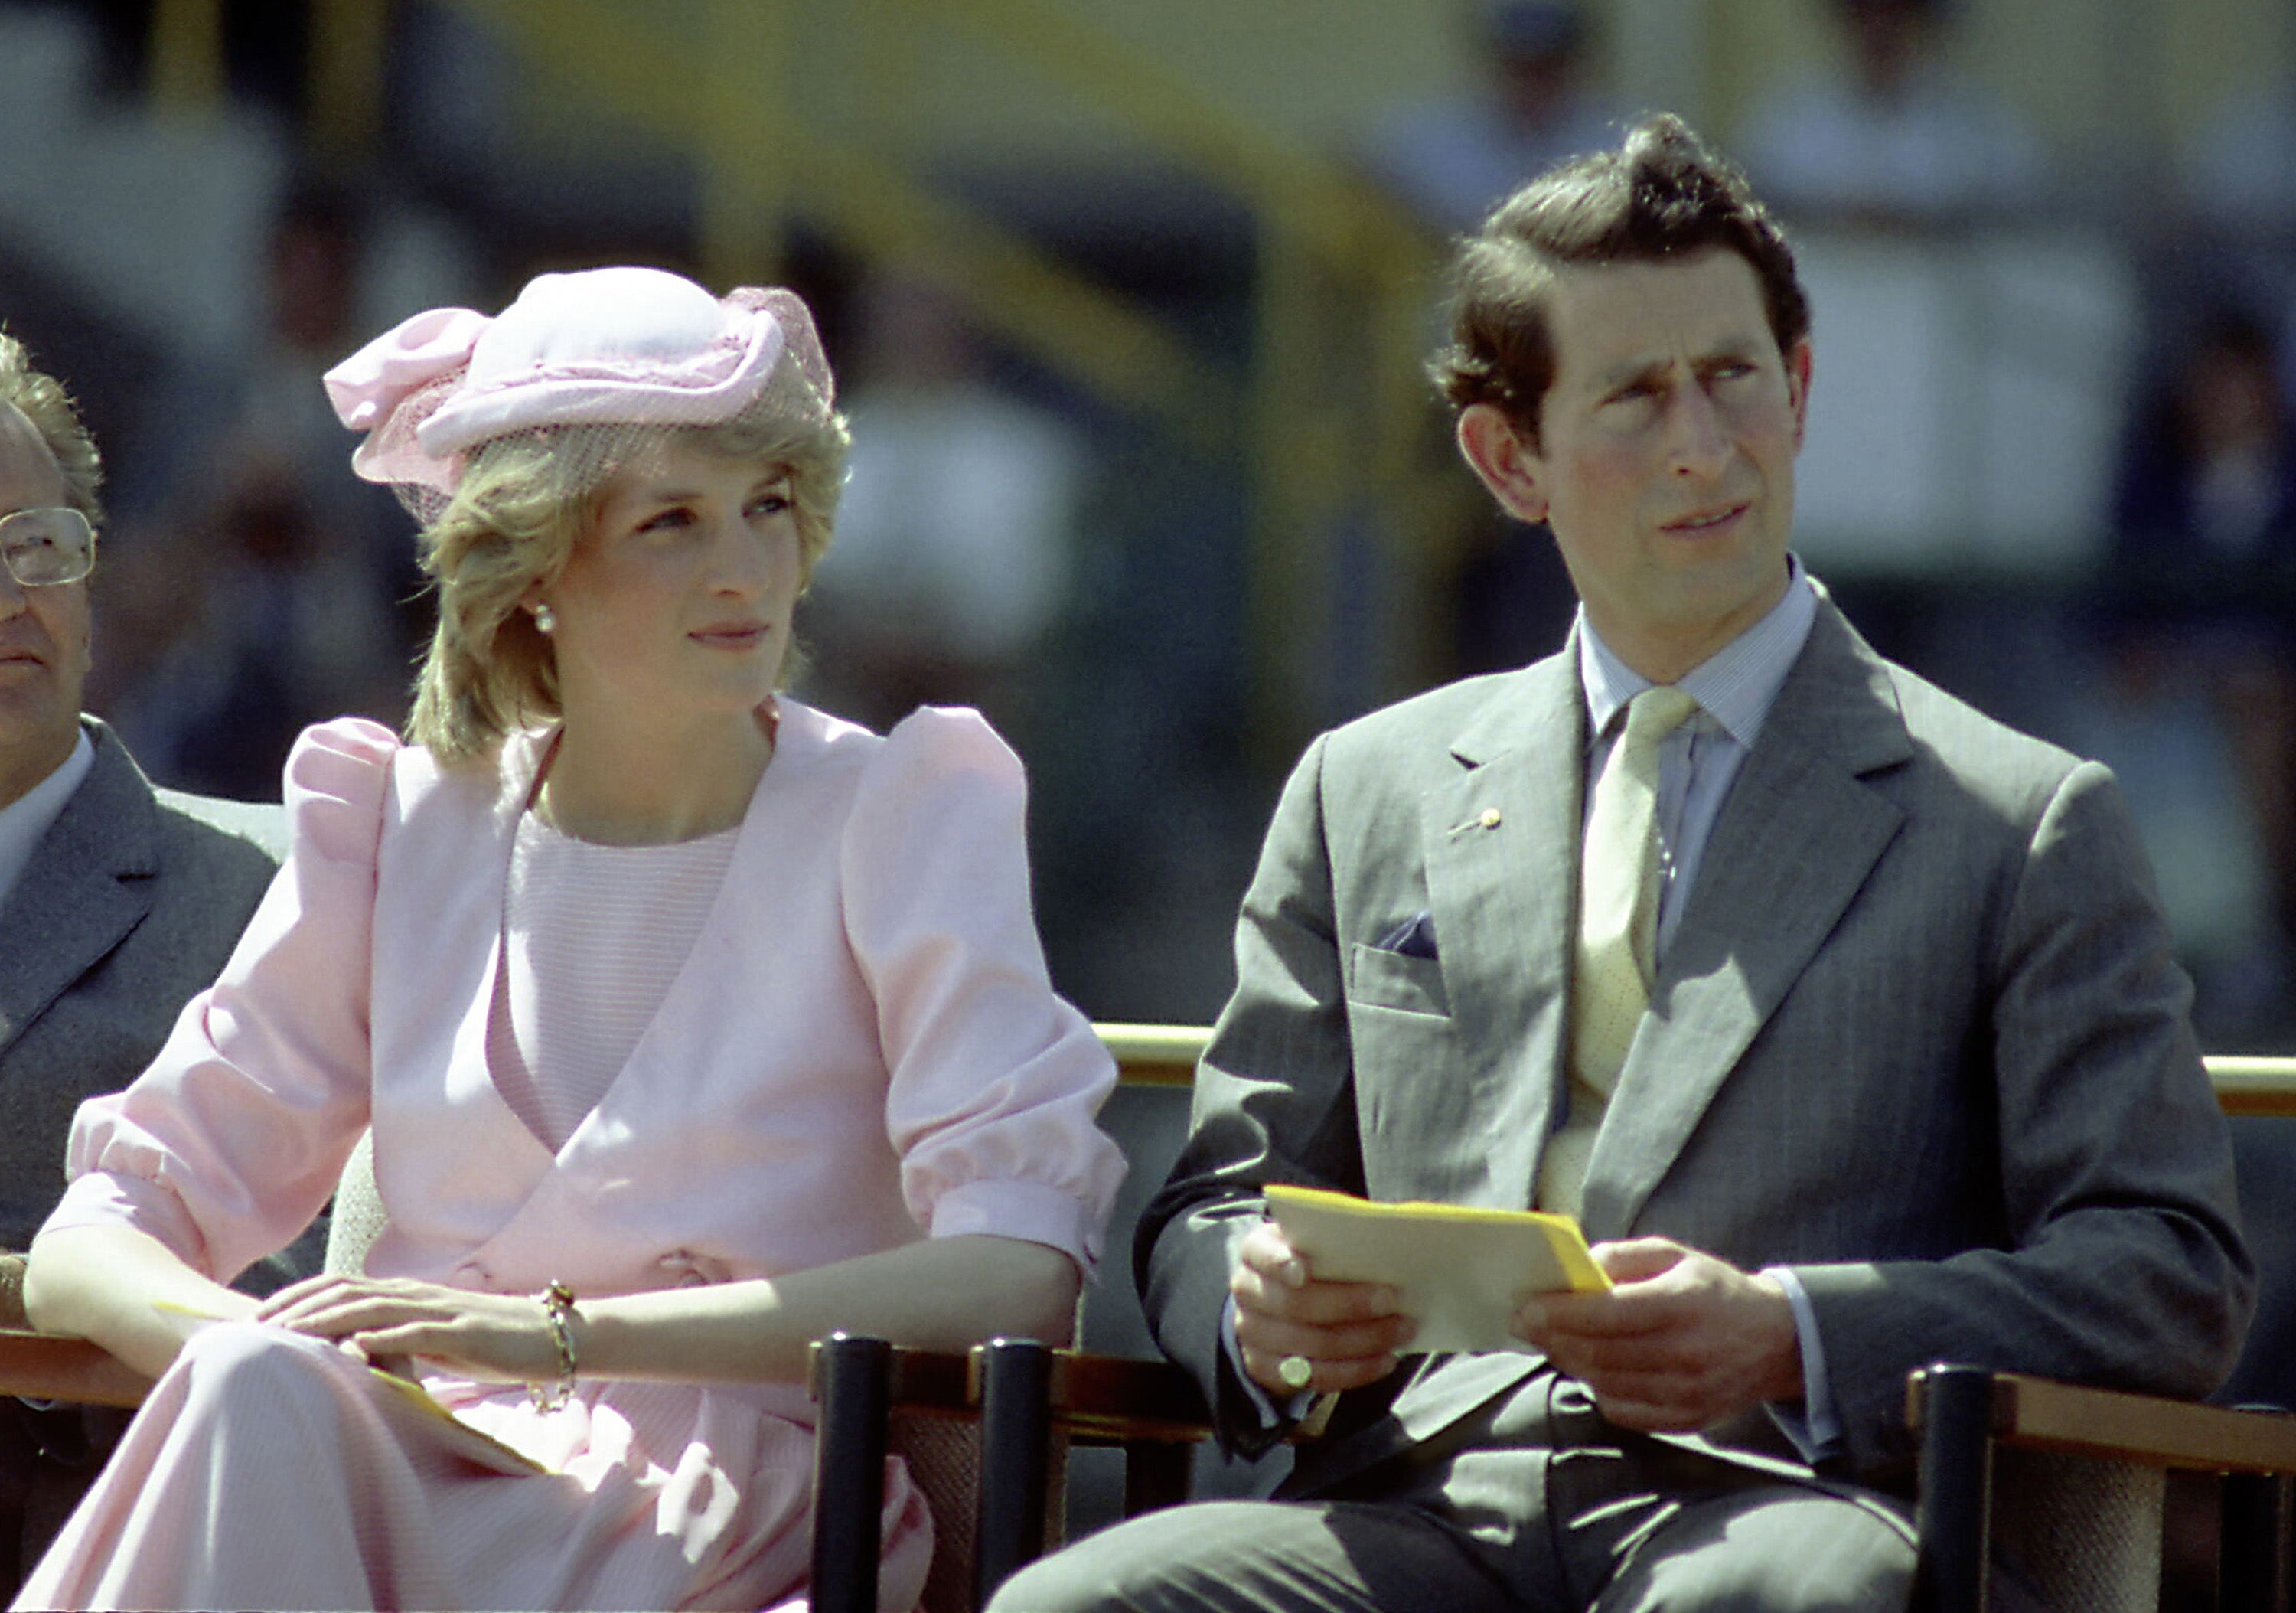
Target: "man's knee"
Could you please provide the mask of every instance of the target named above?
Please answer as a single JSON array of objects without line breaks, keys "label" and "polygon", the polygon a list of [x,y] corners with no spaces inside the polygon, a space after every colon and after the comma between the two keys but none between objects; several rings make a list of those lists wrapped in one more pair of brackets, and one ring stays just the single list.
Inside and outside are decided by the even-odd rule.
[{"label": "man's knee", "polygon": [[1102,1530],[1024,1568],[997,1590],[988,1613],[1106,1613],[1203,1604],[1191,1599],[1195,1564],[1203,1548],[1239,1525],[1230,1515],[1241,1510],[1256,1512],[1273,1503],[1205,1502],[1165,1510]]},{"label": "man's knee", "polygon": [[1392,1613],[1397,1609],[1440,1607],[1447,1613],[1484,1613],[1512,1605],[1504,1590],[1447,1527],[1403,1506],[1372,1502],[1205,1502],[1164,1510],[1101,1532],[1024,1569],[996,1592],[989,1613]]},{"label": "man's knee", "polygon": [[1687,1505],[1644,1541],[1595,1601],[1596,1613],[1642,1613],[1645,1610],[1693,1609],[1713,1613],[1902,1613],[1909,1600],[1915,1561],[1915,1541],[1906,1521],[1884,1504],[1790,1487],[1754,1491]]},{"label": "man's knee", "polygon": [[1060,1613],[1109,1605],[1107,1586],[1094,1584],[1076,1569],[1074,1554],[1081,1549],[1083,1542],[1024,1566],[998,1587],[988,1607],[987,1613]]}]

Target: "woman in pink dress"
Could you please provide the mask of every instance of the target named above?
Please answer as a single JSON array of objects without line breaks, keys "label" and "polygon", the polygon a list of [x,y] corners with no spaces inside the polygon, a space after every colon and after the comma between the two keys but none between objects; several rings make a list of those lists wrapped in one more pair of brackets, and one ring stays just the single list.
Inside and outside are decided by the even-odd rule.
[{"label": "woman in pink dress", "polygon": [[[809,1535],[810,1410],[801,1380],[808,1342],[839,1326],[947,1349],[999,1333],[1062,1337],[1123,1167],[1092,1119],[1114,1073],[1086,1022],[1050,991],[1029,910],[1020,764],[972,712],[922,709],[881,737],[779,696],[796,600],[827,539],[846,436],[809,316],[790,292],[742,289],[721,300],[675,275],[622,267],[537,278],[497,319],[455,309],[409,319],[328,376],[364,477],[397,485],[417,512],[441,611],[406,742],[357,719],[310,729],[287,764],[293,852],[220,980],[188,1007],[159,1060],[125,1092],[85,1106],[70,1146],[70,1189],[33,1247],[26,1297],[37,1326],[92,1337],[160,1378],[112,1462],[20,1593],[34,1607],[757,1607],[802,1596]],[[222,1285],[309,1221],[367,1130],[385,1223],[359,1274],[315,1278],[259,1304]],[[883,1606],[912,1606],[922,1584],[931,1526],[897,1464],[889,1471]]]}]

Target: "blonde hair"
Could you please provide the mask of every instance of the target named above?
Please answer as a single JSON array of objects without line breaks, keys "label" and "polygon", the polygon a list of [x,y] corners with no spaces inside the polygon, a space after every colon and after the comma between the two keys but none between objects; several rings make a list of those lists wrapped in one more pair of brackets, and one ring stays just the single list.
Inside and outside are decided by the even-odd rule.
[{"label": "blonde hair", "polygon": [[26,417],[48,449],[61,473],[67,504],[86,517],[93,527],[102,522],[98,492],[103,475],[99,450],[61,382],[34,367],[21,342],[0,332],[0,405],[12,405]]},{"label": "blonde hair", "polygon": [[472,451],[450,502],[420,535],[422,564],[438,589],[438,624],[417,678],[407,736],[450,765],[491,760],[508,734],[562,716],[554,647],[521,605],[531,590],[555,583],[580,540],[594,528],[616,477],[659,445],[674,443],[715,458],[773,465],[787,472],[800,547],[801,583],[808,580],[830,540],[849,436],[844,419],[813,399],[791,400],[790,388],[811,389],[792,366],[784,367],[742,415],[713,425],[684,427],[603,425],[550,427],[481,443]]}]

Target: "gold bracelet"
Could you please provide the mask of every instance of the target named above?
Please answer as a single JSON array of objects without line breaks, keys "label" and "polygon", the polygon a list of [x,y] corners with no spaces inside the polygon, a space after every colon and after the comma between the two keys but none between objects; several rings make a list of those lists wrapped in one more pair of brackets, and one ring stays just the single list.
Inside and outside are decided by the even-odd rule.
[{"label": "gold bracelet", "polygon": [[577,1355],[572,1324],[577,1316],[575,1293],[562,1280],[554,1279],[535,1296],[544,1308],[559,1360],[559,1376],[551,1385],[529,1384],[529,1394],[536,1407],[545,1411],[555,1411],[568,1403],[574,1392],[577,1370]]}]

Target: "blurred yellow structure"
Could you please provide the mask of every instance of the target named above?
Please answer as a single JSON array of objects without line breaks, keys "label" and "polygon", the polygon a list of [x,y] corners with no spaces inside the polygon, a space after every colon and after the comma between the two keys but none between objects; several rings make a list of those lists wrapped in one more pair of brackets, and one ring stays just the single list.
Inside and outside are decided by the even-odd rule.
[{"label": "blurred yellow structure", "polygon": [[[870,266],[934,277],[1018,348],[1208,456],[1241,465],[1253,493],[1248,616],[1250,727],[1262,759],[1280,762],[1321,719],[1314,692],[1335,655],[1360,652],[1333,640],[1340,534],[1369,533],[1384,567],[1369,685],[1390,695],[1444,674],[1437,600],[1471,491],[1447,454],[1420,369],[1430,342],[1437,246],[1349,170],[1341,154],[1382,96],[1471,94],[1477,77],[1466,0],[450,0],[517,51],[532,83],[515,119],[561,136],[636,129],[693,153],[704,177],[698,267],[715,284],[771,276],[785,226],[799,220]],[[2143,177],[2226,96],[2270,82],[2296,57],[2296,12],[2270,0],[1958,0],[1954,48],[1968,69],[2024,112],[2070,170]],[[936,182],[951,163],[1060,175],[1158,165],[1213,188],[1249,212],[1254,245],[1253,318],[1242,352],[1210,352]],[[1600,78],[1620,104],[1675,109],[1726,143],[1767,88],[1834,49],[1822,0],[1591,0]],[[311,149],[354,160],[381,139],[393,0],[311,0]],[[154,103],[192,115],[224,96],[223,0],[154,0],[150,72]]]}]

